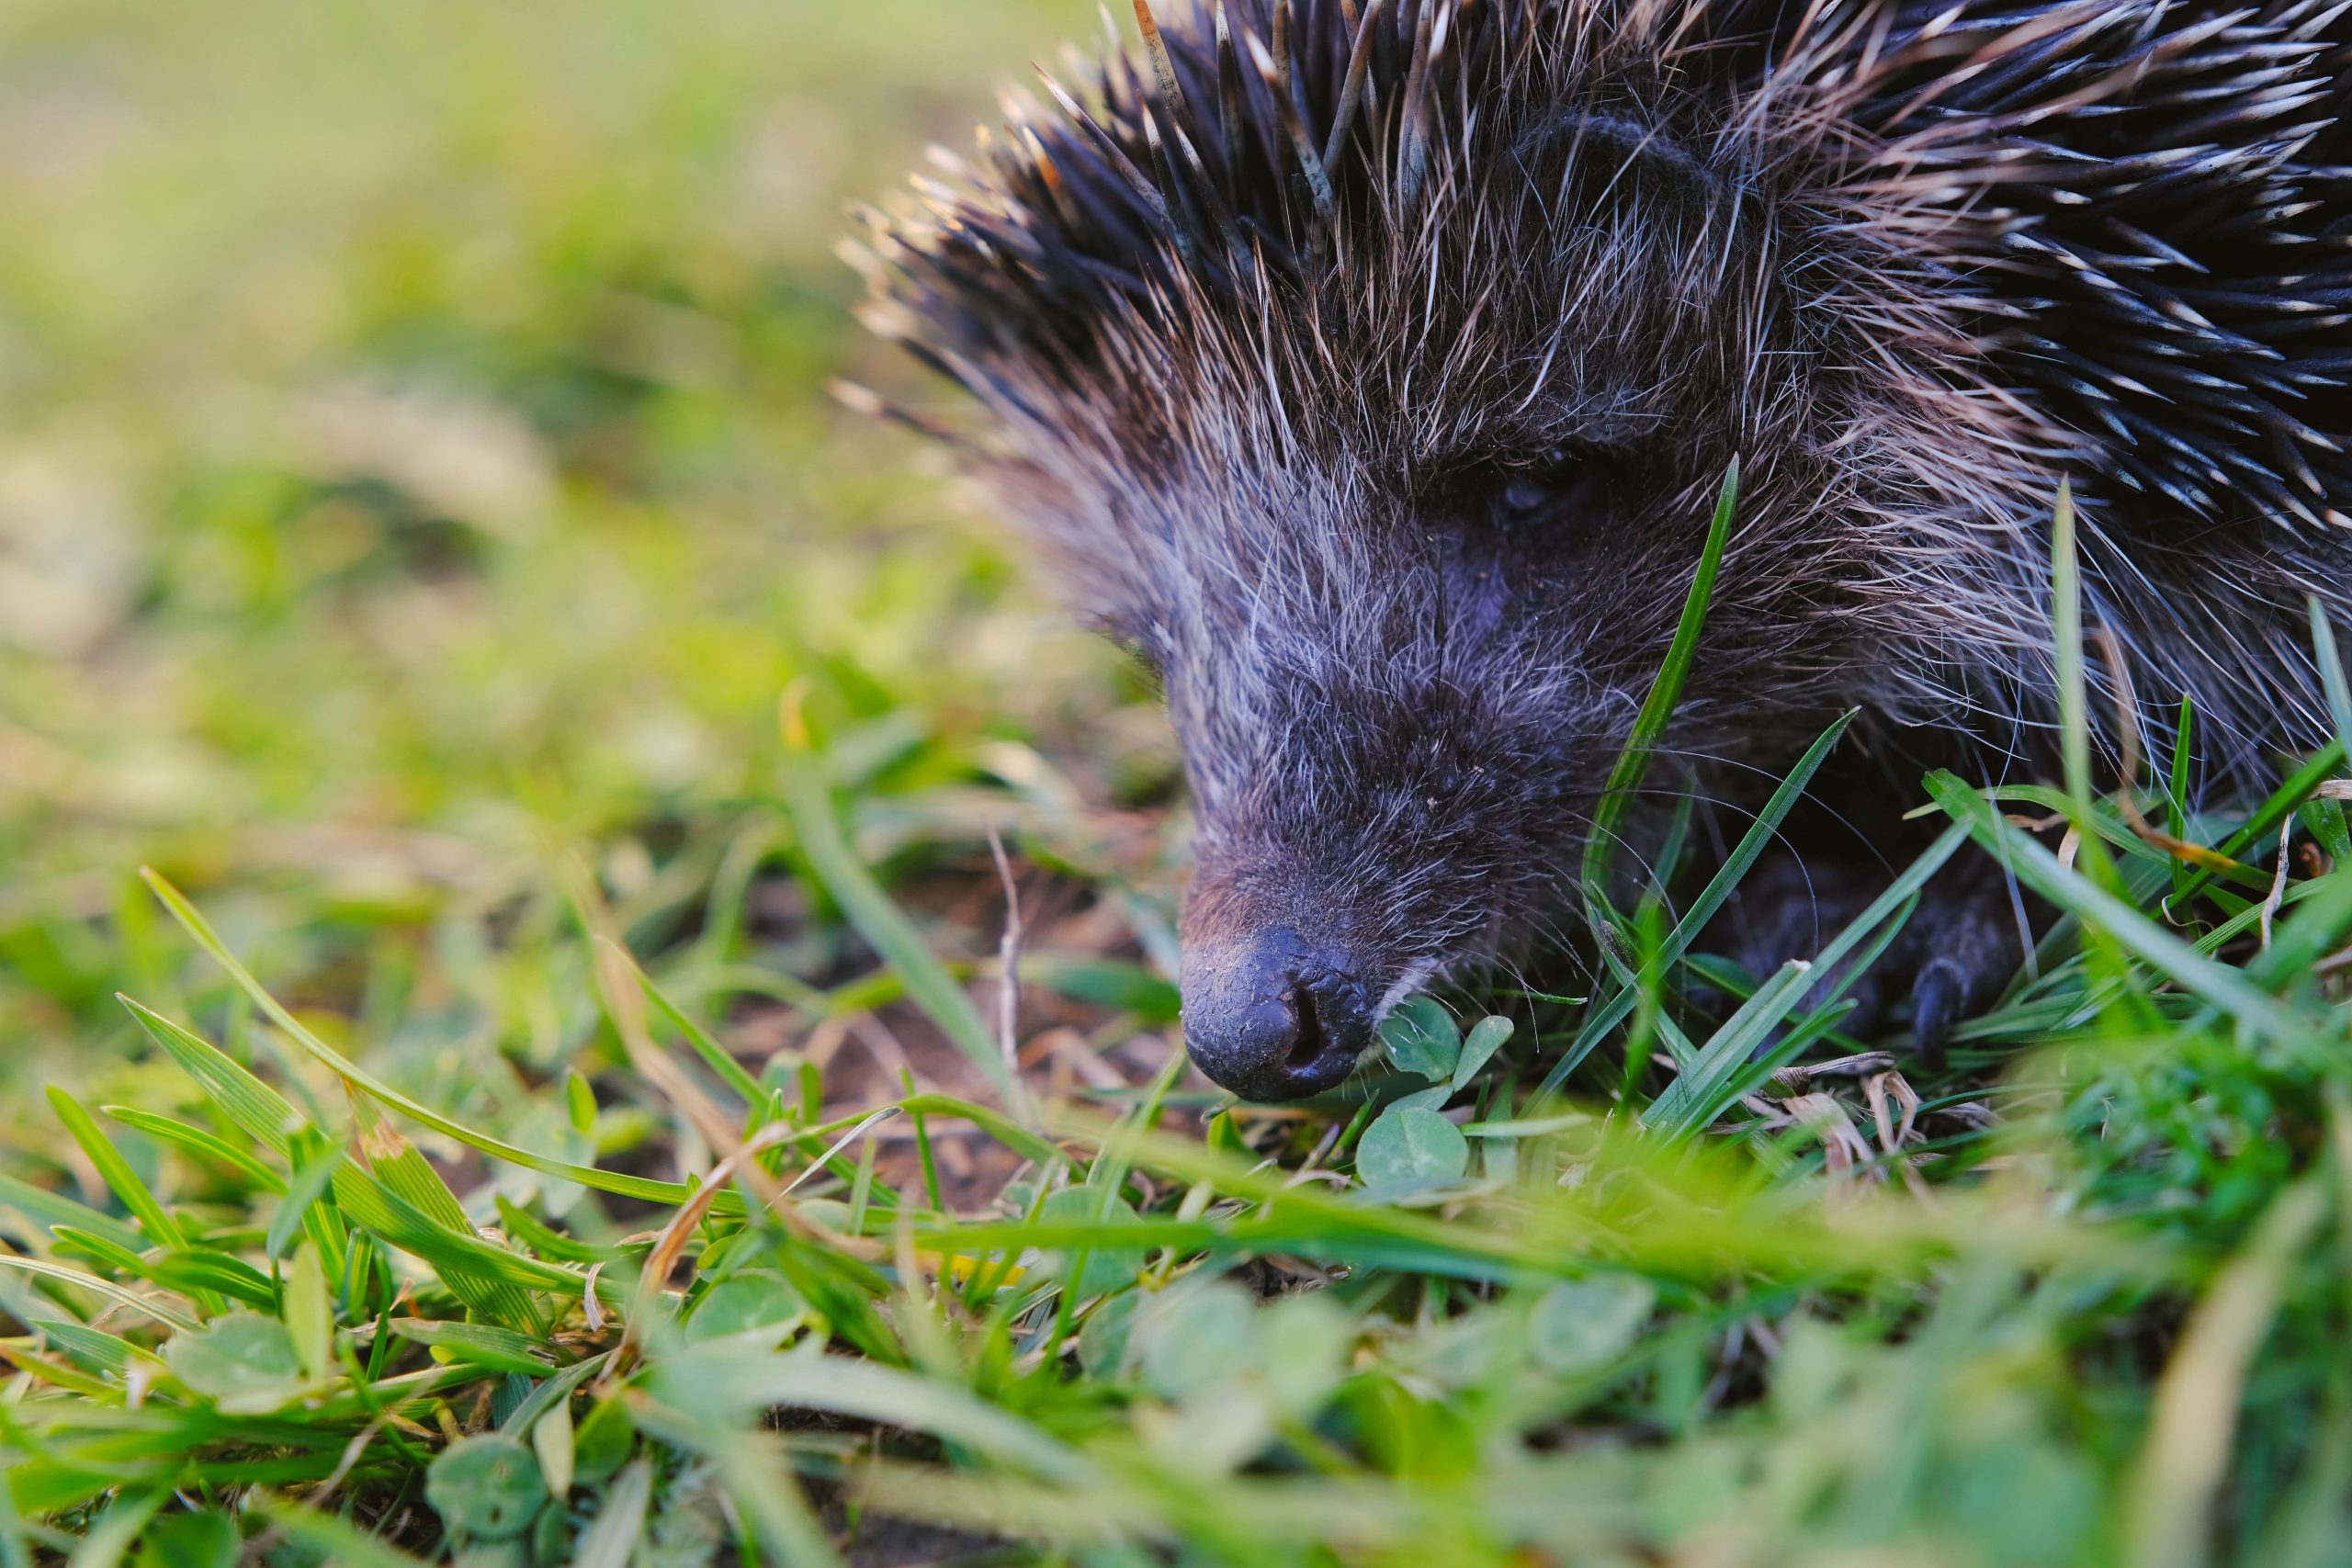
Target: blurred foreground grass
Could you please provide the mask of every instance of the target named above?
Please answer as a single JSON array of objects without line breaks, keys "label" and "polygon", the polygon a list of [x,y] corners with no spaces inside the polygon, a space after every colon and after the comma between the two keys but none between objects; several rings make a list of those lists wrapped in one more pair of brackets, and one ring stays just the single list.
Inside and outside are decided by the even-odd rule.
[{"label": "blurred foreground grass", "polygon": [[[1163,728],[1134,679],[1058,620],[920,453],[829,410],[825,377],[898,378],[846,322],[839,202],[881,190],[1091,10],[1046,3],[330,5],[19,5],[0,26],[0,1138],[4,1138],[0,1561],[853,1562],[2333,1564],[2352,1562],[2352,1058],[2341,991],[2352,853],[2324,758],[2252,821],[2185,817],[2175,829],[2242,863],[2213,879],[2149,846],[2111,803],[2044,793],[2007,809],[2072,813],[2087,848],[2063,863],[1958,789],[1940,805],[2074,917],[1942,1075],[1891,1074],[1883,1057],[1769,1082],[1748,1055],[1779,1028],[1783,1057],[1838,1021],[1788,1018],[1803,985],[1723,972],[1690,907],[1628,917],[1623,968],[1583,1007],[1498,996],[1513,1031],[1409,1009],[1381,1069],[1333,1107],[1219,1116],[1171,1050],[1169,913],[1181,852]],[[999,1081],[991,975],[1005,906],[987,832],[1004,829],[1027,924],[1019,1090]],[[1747,1004],[1684,1036],[1664,998],[1693,978]],[[1897,899],[1848,939],[1863,949],[1906,912]]]}]

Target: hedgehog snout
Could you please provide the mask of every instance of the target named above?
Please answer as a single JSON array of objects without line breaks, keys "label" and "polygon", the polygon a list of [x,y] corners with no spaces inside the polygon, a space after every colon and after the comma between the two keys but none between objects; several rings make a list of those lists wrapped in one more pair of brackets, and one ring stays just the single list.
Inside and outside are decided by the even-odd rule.
[{"label": "hedgehog snout", "polygon": [[1330,1089],[1343,1079],[1373,1039],[1376,997],[1359,976],[1350,957],[1334,943],[1309,939],[1287,925],[1273,925],[1187,944],[1181,968],[1182,1020],[1190,1055],[1208,1078],[1249,1100],[1276,1101],[1300,1099]]}]

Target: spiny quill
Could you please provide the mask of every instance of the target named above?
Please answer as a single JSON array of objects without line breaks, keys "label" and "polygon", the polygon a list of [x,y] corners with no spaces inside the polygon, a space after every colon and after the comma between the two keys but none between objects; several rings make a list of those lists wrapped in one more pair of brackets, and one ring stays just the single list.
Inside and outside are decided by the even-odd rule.
[{"label": "spiny quill", "polygon": [[[976,396],[986,416],[974,461],[1057,559],[1080,608],[1161,670],[1200,824],[1188,936],[1189,1022],[1290,1017],[1301,1068],[1227,1066],[1258,1090],[1321,1081],[1359,1027],[1406,984],[1509,955],[1578,907],[1571,868],[1689,590],[1719,476],[1739,459],[1739,515],[1666,749],[1735,810],[1848,708],[1859,740],[1899,775],[1939,762],[1987,779],[2048,761],[2058,659],[2049,638],[2052,497],[2073,484],[2086,615],[2113,633],[2154,728],[2187,696],[2211,784],[2324,738],[2307,605],[2352,626],[2352,0],[2267,0],[2241,7],[2109,0],[1135,0],[1145,67],[1114,52],[989,142],[957,191],[933,184],[875,236],[881,323]],[[1287,981],[1289,1003],[1233,1001],[1242,973]],[[1920,1004],[1948,1014],[1983,982],[1974,974]],[[1298,996],[1323,997],[1309,1040]]]}]

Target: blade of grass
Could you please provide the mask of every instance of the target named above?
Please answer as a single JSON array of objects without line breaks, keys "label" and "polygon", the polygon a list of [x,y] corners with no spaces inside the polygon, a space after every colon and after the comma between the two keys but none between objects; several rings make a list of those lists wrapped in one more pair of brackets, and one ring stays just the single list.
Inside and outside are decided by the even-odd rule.
[{"label": "blade of grass", "polygon": [[654,1395],[673,1409],[703,1409],[717,1391],[745,1413],[780,1406],[821,1411],[933,1434],[1043,1478],[1071,1484],[1097,1483],[1102,1479],[1093,1461],[1027,1420],[979,1399],[967,1389],[936,1382],[895,1368],[832,1356],[788,1356],[703,1348],[657,1362],[650,1374]]},{"label": "blade of grass", "polygon": [[1928,776],[1928,786],[1937,803],[1989,850],[2005,853],[2020,878],[2035,891],[2103,932],[2109,940],[2248,1027],[2283,1043],[2300,1043],[2311,1034],[2314,1025],[2247,980],[2239,970],[2199,955],[2192,946],[2153,923],[2121,898],[2061,863],[2030,836],[2009,826],[1984,797],[1952,773],[1940,771]]},{"label": "blade of grass", "polygon": [[[272,1021],[309,1054],[349,1085],[433,1130],[501,1160],[610,1193],[675,1207],[692,1194],[684,1185],[639,1178],[575,1164],[526,1149],[474,1131],[417,1101],[370,1075],[321,1040],[272,997],[232,953],[192,904],[157,873],[142,867],[142,876],[183,927]],[[243,1077],[282,1106],[284,1101],[239,1067]],[[146,1023],[153,1014],[127,998],[122,998]],[[724,1212],[740,1214],[739,1200],[733,1200]]]},{"label": "blade of grass", "polygon": [[1678,626],[1657,676],[1641,707],[1623,749],[1611,770],[1586,849],[1581,878],[1590,898],[1600,899],[1615,853],[1617,831],[1652,759],[1654,746],[1668,722],[1695,655],[1715,579],[1725,549],[1738,491],[1739,465],[1736,457],[1726,469],[1708,534]]},{"label": "blade of grass", "polygon": [[602,1371],[607,1364],[608,1355],[599,1353],[549,1376],[540,1373],[544,1380],[499,1423],[501,1430],[518,1437],[531,1427],[538,1418]]},{"label": "blade of grass", "polygon": [[2352,683],[2348,683],[2338,641],[2323,602],[2314,594],[2309,601],[2315,657],[2322,679],[2322,687],[2339,744],[2352,755]]},{"label": "blade of grass", "polygon": [[2089,732],[2083,647],[2083,619],[2075,511],[2069,481],[2061,480],[2052,514],[2052,631],[2064,781],[2076,827],[2086,838],[2091,830]]},{"label": "blade of grass", "polygon": [[1812,986],[1835,976],[1815,1014],[1833,1004],[1859,974],[1859,965],[1839,976],[1839,966],[1870,939],[1891,939],[1889,924],[1967,839],[1966,829],[1951,827],[1867,908],[1826,946],[1806,972],[1792,977],[1784,971],[1743,1005],[1708,1043],[1692,1067],[1679,1077],[1641,1118],[1645,1128],[1673,1138],[1685,1137],[1709,1125],[1736,1096],[1750,1066],[1770,1070],[1770,1064],[1750,1063],[1750,1053]]},{"label": "blade of grass", "polygon": [[[2311,796],[2316,787],[2346,767],[2348,754],[2345,741],[2334,739],[2319,753],[2301,767],[2248,818],[2245,823],[2217,847],[2217,853],[2236,861],[2258,845],[2273,841],[2279,824]],[[2172,897],[2175,904],[2207,889],[2217,873],[2200,867]]]},{"label": "blade of grass", "polygon": [[2209,1561],[2216,1504],[2226,1482],[2247,1375],[2277,1312],[2293,1261],[2327,1218],[2328,1201],[2320,1177],[2309,1177],[2274,1200],[2255,1237],[2220,1276],[2193,1315],[2156,1389],[2154,1409],[2133,1491],[2129,1530],[2136,1568],[2188,1568]]},{"label": "blade of grass", "polygon": [[[1759,810],[1734,851],[1669,931],[1656,958],[1644,968],[1659,972],[1679,960],[1725,903],[1762,853],[1858,713],[1849,710],[1818,738]],[[1622,985],[1606,998],[1597,998],[1569,1048],[1541,1081],[1539,1094],[1555,1091],[1616,1025],[1632,1012],[1641,998],[1638,985]]]},{"label": "blade of grass", "polygon": [[129,1107],[107,1104],[99,1108],[107,1116],[164,1143],[177,1146],[189,1154],[226,1165],[258,1190],[277,1194],[285,1192],[285,1179],[251,1156],[209,1133],[164,1116]]},{"label": "blade of grass", "polygon": [[195,1319],[106,1280],[43,1259],[0,1254],[0,1268],[13,1269],[93,1292],[116,1303],[175,1329],[191,1331],[200,1326]]},{"label": "blade of grass", "polygon": [[5,1175],[0,1175],[0,1207],[12,1208],[48,1227],[64,1224],[78,1226],[133,1252],[149,1244],[137,1229],[112,1216],[71,1199]]},{"label": "blade of grass", "polygon": [[856,857],[842,831],[798,712],[797,691],[787,693],[782,710],[783,751],[782,788],[801,852],[851,924],[906,985],[908,995],[996,1088],[1021,1121],[1032,1121],[1024,1097],[1008,1067],[989,1028],[964,988],[954,980],[910,920]]},{"label": "blade of grass", "polygon": [[299,1545],[311,1549],[342,1568],[426,1568],[424,1562],[342,1518],[288,1500],[271,1499],[259,1504],[258,1511],[278,1530]]},{"label": "blade of grass", "polygon": [[669,1410],[634,1393],[630,1397],[630,1413],[639,1430],[684,1450],[700,1454],[716,1465],[736,1503],[773,1562],[800,1568],[842,1568],[830,1534],[804,1497],[790,1466],[787,1451],[772,1433],[746,1433]]},{"label": "blade of grass", "polygon": [[218,1311],[217,1296],[226,1296],[245,1302],[271,1314],[278,1310],[277,1293],[267,1276],[229,1254],[198,1248],[178,1248],[163,1251],[149,1259],[150,1275],[159,1283],[190,1296],[209,1312]]},{"label": "blade of grass", "polygon": [[[377,1182],[405,1202],[438,1232],[471,1238],[475,1232],[461,1205],[440,1175],[407,1138],[363,1100],[353,1099],[355,1140],[359,1158]],[[464,1269],[445,1276],[445,1281],[478,1312],[509,1326],[536,1326],[541,1313],[524,1292],[510,1284],[479,1280],[471,1269]],[[359,1173],[340,1166],[330,1180],[341,1176],[347,1183]]]},{"label": "blade of grass", "polygon": [[535,1379],[548,1377],[559,1371],[553,1352],[536,1337],[485,1324],[431,1320],[406,1317],[390,1319],[388,1328],[404,1339],[448,1351],[451,1358],[495,1370],[518,1373]]},{"label": "blade of grass", "polygon": [[756,1079],[720,1044],[663,992],[624,951],[639,985],[657,1012],[684,1038],[710,1068],[752,1108],[763,1105],[766,1097]]},{"label": "blade of grass", "polygon": [[346,1157],[342,1149],[327,1148],[315,1155],[298,1167],[290,1181],[282,1185],[283,1198],[266,1235],[265,1254],[274,1260],[286,1255],[297,1230],[303,1226],[312,1207],[326,1193]]},{"label": "blade of grass", "polygon": [[[563,1302],[577,1300],[587,1283],[587,1276],[496,1247],[469,1232],[450,1230],[432,1221],[368,1173],[347,1162],[336,1168],[333,1184],[337,1204],[356,1225],[366,1228],[385,1242],[430,1264],[457,1294],[467,1294],[450,1276],[460,1276],[484,1289],[507,1288],[551,1292]],[[601,1299],[618,1303],[628,1294],[623,1285],[599,1274],[594,1284]]]},{"label": "blade of grass", "polygon": [[122,1493],[107,1506],[67,1559],[67,1568],[115,1568],[170,1495],[168,1489],[157,1488],[150,1491]]},{"label": "blade of grass", "polygon": [[577,1568],[625,1568],[639,1546],[652,1493],[652,1475],[650,1460],[640,1457],[630,1463],[605,1491],[595,1517],[578,1542],[571,1561]]},{"label": "blade of grass", "polygon": [[49,1319],[33,1320],[29,1325],[52,1341],[119,1375],[137,1366],[153,1374],[162,1375],[166,1369],[160,1358],[119,1337],[82,1325]]},{"label": "blade of grass", "polygon": [[[2176,840],[2188,841],[2189,769],[2196,718],[2193,698],[2184,694],[2180,703],[2166,779],[2165,826],[2167,833]],[[2169,869],[2173,898],[2179,899],[2188,884],[2191,868],[2185,860],[2176,860]]]},{"label": "blade of grass", "polygon": [[60,1086],[51,1084],[46,1093],[53,1111],[91,1161],[101,1179],[139,1222],[150,1246],[186,1247],[187,1236],[76,1100]]},{"label": "blade of grass", "polygon": [[125,995],[117,998],[174,1061],[198,1084],[222,1111],[252,1137],[283,1159],[288,1157],[293,1134],[310,1124],[292,1104],[238,1063],[207,1041]]}]

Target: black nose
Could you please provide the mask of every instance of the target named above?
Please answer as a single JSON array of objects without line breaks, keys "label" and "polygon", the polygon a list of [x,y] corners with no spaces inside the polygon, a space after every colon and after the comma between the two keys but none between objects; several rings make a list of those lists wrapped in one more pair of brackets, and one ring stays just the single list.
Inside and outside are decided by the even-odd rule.
[{"label": "black nose", "polygon": [[1373,1001],[1344,954],[1285,927],[1273,927],[1238,937],[1197,942],[1184,951],[1181,976],[1182,1024],[1191,1058],[1211,1080],[1250,1100],[1272,1101],[1299,1099],[1331,1088],[1344,1077],[1372,1039]]}]

